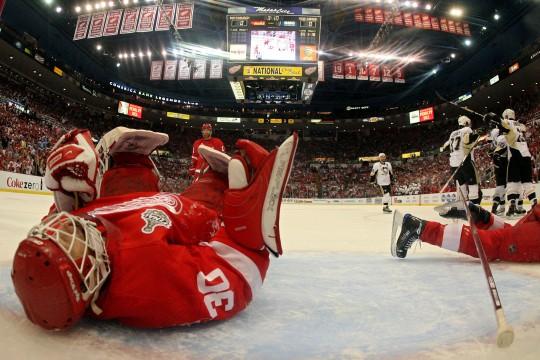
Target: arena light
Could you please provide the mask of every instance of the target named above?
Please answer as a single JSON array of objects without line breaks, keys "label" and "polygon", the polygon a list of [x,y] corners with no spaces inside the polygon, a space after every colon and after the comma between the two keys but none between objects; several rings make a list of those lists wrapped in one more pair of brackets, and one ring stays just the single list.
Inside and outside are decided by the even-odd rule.
[{"label": "arena light", "polygon": [[75,12],[78,13],[82,12],[81,11],[81,7],[80,6],[76,6],[75,8]]},{"label": "arena light", "polygon": [[140,58],[144,57],[144,54],[141,50],[138,54]]},{"label": "arena light", "polygon": [[495,13],[493,17],[494,17],[494,20],[498,21],[500,19],[500,15],[497,13]]},{"label": "arena light", "polygon": [[425,10],[430,11],[432,8],[432,4],[428,3],[425,5]]},{"label": "arena light", "polygon": [[51,5],[53,2],[53,0],[44,0],[44,3],[47,5]]},{"label": "arena light", "polygon": [[459,8],[451,8],[449,12],[450,15],[456,17],[462,17],[463,15],[463,9]]},{"label": "arena light", "polygon": [[122,65],[119,63],[117,63],[116,66],[118,68]]},{"label": "arena light", "polygon": [[101,8],[101,4],[99,3],[97,3],[94,5],[95,9],[99,10]]},{"label": "arena light", "polygon": [[487,27],[486,26],[482,26],[482,31],[486,31],[487,29]]},{"label": "arena light", "polygon": [[135,58],[136,57],[135,53],[132,53],[130,54],[131,58]]},{"label": "arena light", "polygon": [[470,39],[466,39],[464,42],[465,46],[469,47],[470,46],[472,45],[472,41]]},{"label": "arena light", "polygon": [[98,44],[97,43],[96,48],[98,51],[102,50],[102,45],[100,44]]},{"label": "arena light", "polygon": [[108,4],[108,6],[112,8],[113,6],[114,8],[115,3],[114,5],[114,1],[109,1]]},{"label": "arena light", "polygon": [[456,54],[455,53],[451,53],[450,56],[453,60],[454,59],[456,58]]},{"label": "arena light", "polygon": [[91,4],[86,4],[85,6],[85,10],[88,11],[92,11],[92,9],[93,9]]},{"label": "arena light", "polygon": [[56,13],[61,13],[62,11],[62,7],[61,6],[57,6],[55,9]]},{"label": "arena light", "polygon": [[410,7],[411,6],[411,2],[409,1],[405,1],[404,4],[405,7]]},{"label": "arena light", "polygon": [[125,5],[129,5],[129,0],[123,0],[123,4]]},{"label": "arena light", "polygon": [[416,2],[412,2],[411,6],[414,8],[418,8],[418,3]]},{"label": "arena light", "polygon": [[149,57],[153,56],[152,55],[151,51],[147,51],[147,56]]}]

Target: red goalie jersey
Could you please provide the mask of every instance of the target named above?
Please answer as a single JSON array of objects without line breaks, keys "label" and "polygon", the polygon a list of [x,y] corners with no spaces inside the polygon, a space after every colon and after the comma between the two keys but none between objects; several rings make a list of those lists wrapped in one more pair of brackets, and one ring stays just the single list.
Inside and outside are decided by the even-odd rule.
[{"label": "red goalie jersey", "polygon": [[141,327],[163,327],[229,318],[246,307],[264,280],[269,263],[268,251],[264,249],[258,251],[250,250],[231,240],[220,223],[216,212],[181,195],[165,193],[140,193],[133,195],[124,195],[100,199],[73,213],[83,217],[96,219],[106,240],[107,251],[112,265],[111,276],[101,290],[97,304],[103,312],[94,315],[103,319],[116,319],[127,325]]}]

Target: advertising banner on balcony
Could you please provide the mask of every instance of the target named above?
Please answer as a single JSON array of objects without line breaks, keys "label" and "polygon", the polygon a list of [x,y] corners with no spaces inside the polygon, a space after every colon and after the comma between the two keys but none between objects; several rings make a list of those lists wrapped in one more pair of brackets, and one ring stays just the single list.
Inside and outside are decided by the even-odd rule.
[{"label": "advertising banner on balcony", "polygon": [[176,78],[176,73],[178,61],[176,60],[166,60],[164,69],[163,80],[175,80]]},{"label": "advertising banner on balcony", "polygon": [[189,4],[190,3],[182,3],[177,5],[176,9],[175,26],[176,29],[188,29],[192,28],[193,16],[193,3]]},{"label": "advertising banner on balcony", "polygon": [[151,65],[151,69],[150,80],[161,80],[162,78],[163,65],[163,61],[152,61]]}]

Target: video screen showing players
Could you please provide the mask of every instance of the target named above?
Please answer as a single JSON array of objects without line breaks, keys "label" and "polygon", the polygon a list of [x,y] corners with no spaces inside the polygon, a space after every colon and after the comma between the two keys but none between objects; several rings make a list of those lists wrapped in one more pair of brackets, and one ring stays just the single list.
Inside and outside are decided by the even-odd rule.
[{"label": "video screen showing players", "polygon": [[295,31],[276,31],[258,30],[256,31],[251,31],[250,60],[261,60],[265,61],[269,60],[296,61],[296,36]]}]

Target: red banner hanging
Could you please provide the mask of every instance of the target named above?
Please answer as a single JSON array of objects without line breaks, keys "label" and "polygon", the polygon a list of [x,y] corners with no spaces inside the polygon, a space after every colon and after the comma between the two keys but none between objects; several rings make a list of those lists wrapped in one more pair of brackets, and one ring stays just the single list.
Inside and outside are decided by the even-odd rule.
[{"label": "red banner hanging", "polygon": [[369,64],[369,80],[372,81],[379,81],[381,80],[380,73],[380,68],[378,64]]},{"label": "red banner hanging", "polygon": [[356,63],[353,61],[347,61],[344,63],[345,79],[355,79],[357,78],[356,69]]},{"label": "red banner hanging", "polygon": [[175,7],[176,4],[163,4],[158,11],[158,19],[155,27],[155,31],[164,31],[169,30],[169,26],[174,23]]},{"label": "red banner hanging", "polygon": [[413,14],[414,26],[417,28],[423,28],[422,19],[420,14]]},{"label": "red banner hanging", "polygon": [[397,83],[405,83],[404,71],[403,67],[397,66],[394,69],[393,74],[394,72],[394,82]]},{"label": "red banner hanging", "polygon": [[399,25],[402,26],[404,25],[402,13],[401,12],[397,12],[394,17],[393,21],[395,25]]},{"label": "red banner hanging", "polygon": [[375,22],[374,21],[374,18],[373,9],[368,7],[369,8],[365,8],[365,21],[371,23]]},{"label": "red banner hanging", "polygon": [[369,77],[368,64],[364,63],[358,63],[357,66],[358,75],[357,78],[359,80],[369,80]]},{"label": "red banner hanging", "polygon": [[106,14],[105,12],[99,12],[101,13],[97,13],[93,14],[90,23],[90,27],[89,31],[88,38],[97,38],[102,36],[102,34],[104,26]]},{"label": "red banner hanging", "polygon": [[344,77],[344,66],[343,62],[334,62],[333,65],[333,72],[332,77],[335,79],[343,79]]},{"label": "red banner hanging", "polygon": [[374,15],[375,23],[383,23],[384,21],[383,9],[377,8],[375,8],[374,11]]},{"label": "red banner hanging", "polygon": [[84,39],[86,38],[90,22],[91,16],[89,15],[82,15],[78,17],[78,18],[73,39],[74,41]]},{"label": "red banner hanging", "polygon": [[432,30],[440,31],[439,19],[436,17],[431,17],[431,24]]},{"label": "red banner hanging", "polygon": [[382,81],[385,82],[393,82],[393,77],[392,70],[390,66],[386,64],[383,64],[381,68],[382,68]]},{"label": "red banner hanging", "polygon": [[470,27],[469,29],[469,24],[467,23],[463,23],[463,27],[464,35],[469,36],[471,36]]},{"label": "red banner hanging", "polygon": [[354,11],[354,17],[356,22],[364,22],[363,9],[361,8],[356,8]]},{"label": "red banner hanging", "polygon": [[423,28],[427,30],[431,30],[431,20],[429,15],[427,14],[423,14],[421,15],[422,19]]},{"label": "red banner hanging", "polygon": [[120,34],[128,34],[133,33],[136,31],[137,25],[137,20],[139,16],[140,8],[132,8],[128,9],[125,9],[121,27],[120,30]]},{"label": "red banner hanging", "polygon": [[139,18],[139,22],[137,28],[137,32],[149,32],[153,31],[156,16],[157,12],[157,6],[143,6],[140,13]]},{"label": "red banner hanging", "polygon": [[456,29],[456,33],[463,35],[464,33],[463,29],[462,24],[461,22],[455,22]]},{"label": "red banner hanging", "polygon": [[105,26],[103,32],[103,36],[113,36],[118,34],[122,17],[123,10],[122,9],[118,9],[116,10],[112,10],[108,12],[107,17],[105,22]]},{"label": "red banner hanging", "polygon": [[452,20],[448,20],[448,31],[452,33],[456,33],[456,29],[455,22]]},{"label": "red banner hanging", "polygon": [[440,25],[441,31],[447,32],[449,31],[448,28],[448,22],[446,18],[441,18],[440,21]]},{"label": "red banner hanging", "polygon": [[413,18],[411,13],[407,13],[405,12],[403,13],[403,17],[405,25],[405,26],[409,27],[413,27],[414,25]]},{"label": "red banner hanging", "polygon": [[0,0],[0,19],[2,14],[6,1],[7,0]]},{"label": "red banner hanging", "polygon": [[193,14],[193,4],[185,3],[177,4],[176,12],[175,25],[175,29],[187,29],[192,28]]}]

